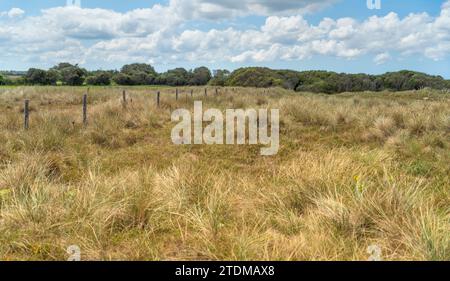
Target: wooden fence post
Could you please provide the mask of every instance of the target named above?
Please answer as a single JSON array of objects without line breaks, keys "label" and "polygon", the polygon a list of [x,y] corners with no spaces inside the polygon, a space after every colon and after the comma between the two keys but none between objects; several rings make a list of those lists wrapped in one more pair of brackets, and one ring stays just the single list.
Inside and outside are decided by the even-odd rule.
[{"label": "wooden fence post", "polygon": [[191,99],[193,96],[193,90],[191,88],[191,94],[190,92],[191,95]]},{"label": "wooden fence post", "polygon": [[25,100],[24,103],[24,129],[27,130],[29,129],[29,100]]},{"label": "wooden fence post", "polygon": [[177,87],[176,89],[176,100],[178,100],[179,95],[179,91]]},{"label": "wooden fence post", "polygon": [[160,91],[158,91],[157,94],[157,107],[160,107]]},{"label": "wooden fence post", "polygon": [[207,97],[207,88],[205,88],[205,97]]},{"label": "wooden fence post", "polygon": [[218,93],[218,88],[215,88],[215,94],[217,97]]},{"label": "wooden fence post", "polygon": [[83,125],[86,126],[87,124],[87,94],[85,94],[84,93],[82,102],[83,104]]},{"label": "wooden fence post", "polygon": [[122,104],[124,108],[126,107],[127,103],[126,91],[124,90],[123,89],[122,96]]}]

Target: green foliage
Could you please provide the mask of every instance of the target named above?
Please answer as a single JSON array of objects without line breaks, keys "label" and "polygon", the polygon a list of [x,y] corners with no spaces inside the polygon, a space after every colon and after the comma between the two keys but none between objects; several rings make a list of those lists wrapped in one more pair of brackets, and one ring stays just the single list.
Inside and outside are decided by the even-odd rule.
[{"label": "green foliage", "polygon": [[339,73],[324,71],[307,71],[299,72],[287,70],[272,70],[268,68],[254,68],[242,68],[235,71],[230,75],[225,84],[231,86],[256,87],[272,87],[277,86],[298,91],[304,91],[331,94],[345,92],[376,91],[388,90],[395,91],[418,90],[427,87],[438,89],[442,89],[449,88],[450,82],[445,80],[439,76],[432,76],[422,73],[410,71],[403,71],[387,73],[382,75],[352,74]]},{"label": "green foliage", "polygon": [[113,78],[114,82],[119,85],[131,85],[129,86],[136,85],[152,85],[154,81],[154,77],[142,72],[138,72],[130,74],[120,73],[116,74]]},{"label": "green foliage", "polygon": [[73,67],[73,65],[69,63],[65,62],[61,62],[63,63],[60,63],[52,68],[53,69],[59,72],[60,71],[61,71],[66,68]]},{"label": "green foliage", "polygon": [[207,67],[201,67],[197,68],[192,72],[190,76],[189,85],[197,85],[195,86],[205,85],[210,81],[212,77],[211,72]]},{"label": "green foliage", "polygon": [[6,78],[4,78],[0,73],[0,85],[6,85]]},{"label": "green foliage", "polygon": [[0,86],[7,85],[24,85],[25,83],[24,78],[20,76],[14,76],[10,74],[12,73],[5,71],[7,72],[0,72]]},{"label": "green foliage", "polygon": [[73,67],[68,67],[61,70],[61,75],[62,81],[65,85],[74,86],[78,86],[83,85],[86,73],[86,71],[82,69],[77,66],[71,66]]},{"label": "green foliage", "polygon": [[229,77],[226,84],[230,86],[257,87],[270,87],[283,86],[283,76],[275,71],[267,68],[250,67],[252,68],[241,68],[233,72]]},{"label": "green foliage", "polygon": [[280,70],[276,73],[281,76],[282,76],[282,81],[278,83],[282,83],[282,87],[287,89],[294,90],[296,89],[300,82],[300,78],[297,72],[296,71],[288,70]]},{"label": "green foliage", "polygon": [[193,70],[189,71],[183,68],[176,68],[168,71],[158,76],[155,80],[155,84],[163,85],[176,86],[194,85],[195,86],[206,85],[210,81],[212,76],[211,72],[208,68],[204,67],[200,67]]},{"label": "green foliage", "polygon": [[186,69],[182,68],[175,68],[177,69],[170,70],[165,73],[161,74],[157,79],[157,84],[173,86],[179,86],[188,85],[188,84],[190,80],[190,74]]},{"label": "green foliage", "polygon": [[85,69],[81,68],[77,65],[73,65],[69,63],[61,63],[48,70],[54,72],[63,84],[71,86],[78,86],[83,85],[86,75],[87,77],[87,72]]},{"label": "green foliage", "polygon": [[411,163],[407,170],[410,174],[417,176],[427,176],[432,170],[432,166],[428,163],[425,161],[421,159],[417,159],[412,163]]},{"label": "green foliage", "polygon": [[126,74],[131,76],[132,75],[138,73],[144,73],[148,75],[154,76],[158,75],[157,74],[155,70],[151,65],[147,64],[133,63],[135,64],[131,64],[123,66],[121,70],[121,73]]},{"label": "green foliage", "polygon": [[104,71],[100,71],[86,78],[86,84],[91,85],[106,86],[111,84],[112,73]]},{"label": "green foliage", "polygon": [[51,69],[46,72],[46,78],[48,85],[56,85],[60,77],[58,72],[52,69]]},{"label": "green foliage", "polygon": [[268,68],[252,67],[250,68],[241,68],[235,71],[230,75],[225,84],[231,86],[256,87],[282,87],[288,89],[294,90],[297,86],[300,81],[299,73],[294,71],[288,70],[273,70]]},{"label": "green foliage", "polygon": [[130,78],[132,82],[132,85],[152,85],[155,77],[146,73],[142,72],[137,72],[130,75]]},{"label": "green foliage", "polygon": [[[405,70],[377,75],[340,73],[325,71],[310,71],[274,70],[267,68],[257,67],[239,68],[231,73],[227,70],[215,70],[212,75],[210,70],[203,66],[189,71],[183,68],[177,68],[158,74],[151,65],[142,63],[134,63],[123,66],[120,71],[98,71],[88,72],[79,66],[68,63],[60,63],[47,71],[39,69],[31,68],[25,73],[11,72],[0,78],[0,85],[10,84],[55,85],[60,81],[64,85],[76,86],[85,84],[94,85],[110,85],[112,80],[119,85],[138,85],[199,86],[208,84],[214,86],[265,87],[281,87],[290,90],[332,94],[346,92],[379,91],[398,91],[417,90],[427,88],[443,90],[450,89],[450,81],[438,76],[433,76],[423,73]],[[15,79],[9,79],[9,75]]]},{"label": "green foliage", "polygon": [[219,70],[214,70],[214,76],[209,82],[210,85],[215,86],[225,86],[227,80],[230,74],[230,72],[231,71],[218,69]]},{"label": "green foliage", "polygon": [[56,83],[58,79],[58,75],[56,71],[55,70],[51,70],[47,71],[39,69],[34,68],[30,68],[26,74],[24,78],[26,84],[37,85],[56,85]]},{"label": "green foliage", "polygon": [[387,73],[381,76],[383,80],[385,88],[398,91],[403,90],[416,90],[421,89],[427,87],[438,89],[443,89],[448,87],[449,81],[445,81],[441,76],[432,76],[422,73],[404,70],[403,71]]},{"label": "green foliage", "polygon": [[36,84],[45,85],[46,75],[46,71],[44,70],[32,68],[30,68],[27,73],[25,77],[27,83],[32,84]]},{"label": "green foliage", "polygon": [[122,73],[117,73],[113,78],[113,80],[116,84],[121,85],[133,85],[130,76]]},{"label": "green foliage", "polygon": [[120,85],[152,85],[157,75],[156,71],[154,69],[151,65],[147,64],[143,64],[135,63],[136,64],[131,64],[123,66],[120,73],[116,74],[113,78],[114,82]]}]

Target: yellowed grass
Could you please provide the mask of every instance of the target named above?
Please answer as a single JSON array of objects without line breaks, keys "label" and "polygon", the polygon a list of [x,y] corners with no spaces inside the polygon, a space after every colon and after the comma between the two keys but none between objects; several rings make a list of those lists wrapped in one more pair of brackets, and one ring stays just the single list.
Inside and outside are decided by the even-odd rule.
[{"label": "yellowed grass", "polygon": [[[162,89],[162,108],[155,107],[155,88],[128,88],[129,101],[125,109],[120,102],[122,88],[99,87],[90,89],[88,127],[82,126],[81,97],[86,88],[35,87],[0,90],[0,260],[66,260],[68,245],[79,245],[83,260],[368,260],[367,248],[371,245],[380,246],[383,260],[450,260],[450,99],[447,93],[427,91],[396,93],[365,93],[330,96],[295,93],[274,88],[265,93],[259,89],[221,89],[219,96],[203,96],[203,89],[195,87],[195,98],[190,99],[190,89],[182,89],[179,101],[175,101],[174,89]],[[274,157],[259,156],[259,146],[176,146],[171,143],[171,110],[181,107],[192,108],[194,99],[204,101],[205,107],[230,108],[279,108],[281,113],[280,152]],[[30,131],[22,130],[22,107],[24,98],[31,99]]]}]

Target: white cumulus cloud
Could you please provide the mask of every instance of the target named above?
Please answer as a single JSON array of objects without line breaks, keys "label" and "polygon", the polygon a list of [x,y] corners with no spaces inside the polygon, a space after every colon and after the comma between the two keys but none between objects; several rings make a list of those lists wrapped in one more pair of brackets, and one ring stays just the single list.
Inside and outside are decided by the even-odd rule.
[{"label": "white cumulus cloud", "polygon": [[8,11],[1,12],[0,15],[1,16],[3,17],[6,16],[10,18],[17,18],[23,16],[25,13],[25,11],[19,8],[13,8]]},{"label": "white cumulus cloud", "polygon": [[391,59],[391,57],[389,53],[385,52],[386,53],[382,53],[375,56],[374,60],[375,64],[380,65],[385,63]]},{"label": "white cumulus cloud", "polygon": [[215,20],[226,19],[242,16],[251,15],[261,15],[265,16],[274,15],[282,15],[305,14],[314,12],[329,6],[334,3],[338,2],[340,0],[170,0],[170,6],[177,10],[179,14],[186,18],[207,19]]},{"label": "white cumulus cloud", "polygon": [[[393,54],[405,57],[413,56],[433,60],[441,60],[450,57],[450,0],[445,2],[438,15],[432,16],[426,13],[414,13],[401,17],[392,11],[383,16],[373,16],[360,20],[350,17],[333,19],[325,18],[315,24],[310,23],[300,12],[300,10],[332,3],[335,1],[241,0],[220,1],[204,0],[172,0],[167,4],[121,12],[101,8],[59,7],[44,9],[38,16],[24,16],[11,20],[4,16],[0,21],[0,58],[24,58],[28,61],[49,62],[64,60],[80,63],[94,61],[100,64],[104,62],[121,63],[133,61],[154,62],[161,64],[173,63],[181,65],[185,62],[201,63],[208,62],[261,62],[301,60],[317,56],[336,57],[346,59],[356,59],[362,56],[372,56],[374,64],[381,64],[390,60]],[[258,27],[226,26],[222,28],[208,29],[206,23],[201,29],[189,24],[193,16],[197,25],[214,13],[221,17],[236,16],[247,14],[267,15],[264,23]],[[14,11],[15,17],[21,13]]]}]

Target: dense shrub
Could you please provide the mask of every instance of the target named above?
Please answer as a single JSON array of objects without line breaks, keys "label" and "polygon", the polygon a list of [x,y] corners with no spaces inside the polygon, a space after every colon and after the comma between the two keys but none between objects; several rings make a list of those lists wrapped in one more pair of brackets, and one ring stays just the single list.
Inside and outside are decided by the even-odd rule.
[{"label": "dense shrub", "polygon": [[213,78],[209,81],[209,84],[213,86],[225,86],[226,83],[230,74],[230,71],[226,70],[222,70],[220,69],[218,70],[214,70],[214,74]]},{"label": "dense shrub", "polygon": [[432,76],[422,73],[410,71],[403,71],[387,73],[382,75],[354,74],[337,73],[325,71],[310,71],[298,72],[286,70],[273,70],[266,68],[242,68],[232,72],[225,84],[231,86],[256,87],[267,87],[280,86],[287,89],[293,89],[297,91],[303,91],[327,93],[353,92],[364,91],[377,91],[388,90],[395,91],[416,90],[428,87],[436,89],[442,89],[449,88],[450,82],[445,80],[439,76]]},{"label": "dense shrub", "polygon": [[0,73],[0,85],[6,85],[7,83],[6,82],[6,78],[4,78]]},{"label": "dense shrub", "polygon": [[150,75],[154,77],[158,75],[157,74],[155,70],[151,65],[147,64],[142,64],[136,63],[134,64],[129,64],[122,67],[121,72],[121,73],[126,74],[132,76],[133,74],[140,73],[144,73],[148,75]]},{"label": "dense shrub", "polygon": [[203,66],[190,71],[183,68],[177,68],[158,74],[151,65],[140,63],[129,64],[122,67],[120,71],[94,71],[89,73],[84,69],[69,63],[61,63],[47,71],[33,68],[29,69],[27,73],[13,76],[18,78],[13,81],[4,77],[0,78],[0,85],[9,84],[54,85],[58,82],[73,86],[86,84],[91,85],[110,85],[112,80],[117,85],[140,85],[199,86],[208,84],[214,86],[261,87],[280,87],[291,90],[333,94],[334,93],[370,91],[381,91],[385,90],[394,91],[419,90],[423,88],[444,89],[450,90],[450,81],[440,76],[433,76],[423,73],[405,70],[394,72],[389,72],[381,75],[353,74],[339,73],[327,71],[311,71],[273,70],[269,68],[255,67],[239,68],[231,73],[227,70],[214,70],[212,75],[210,70]]},{"label": "dense shrub", "polygon": [[268,68],[258,68],[241,68],[231,73],[225,85],[235,86],[252,87],[268,87],[283,86],[283,76],[276,72]]},{"label": "dense shrub", "polygon": [[114,76],[113,79],[114,82],[119,85],[127,85],[131,86],[136,85],[151,85],[155,82],[155,78],[145,73],[141,72],[136,72],[138,73],[129,74],[119,73]]},{"label": "dense shrub", "polygon": [[131,79],[130,76],[122,73],[117,73],[113,78],[113,80],[116,84],[121,85],[132,85]]},{"label": "dense shrub", "polygon": [[26,84],[37,85],[56,85],[56,84],[58,80],[58,73],[54,70],[49,70],[47,71],[39,69],[34,68],[30,68],[27,72],[24,78]]},{"label": "dense shrub", "polygon": [[100,72],[98,72],[86,78],[86,84],[91,85],[93,85],[106,86],[111,84],[111,73],[102,71]]},{"label": "dense shrub", "polygon": [[196,68],[190,75],[189,85],[194,85],[196,86],[205,85],[210,81],[212,77],[211,72],[207,67],[198,67],[200,68]]},{"label": "dense shrub", "polygon": [[131,64],[123,66],[120,72],[116,74],[113,78],[114,82],[120,85],[149,85],[153,84],[158,74],[151,65],[147,64],[142,64],[134,63],[136,64]]},{"label": "dense shrub", "polygon": [[190,74],[186,69],[182,68],[175,68],[177,69],[170,70],[160,75],[157,79],[158,84],[160,84],[172,86],[177,86],[188,85],[190,80],[191,75]]},{"label": "dense shrub", "polygon": [[55,71],[58,75],[59,80],[64,84],[66,85],[73,86],[79,86],[84,84],[85,78],[86,77],[88,73],[85,69],[81,68],[77,65],[73,65],[69,63],[61,63],[48,70],[51,71]]}]

